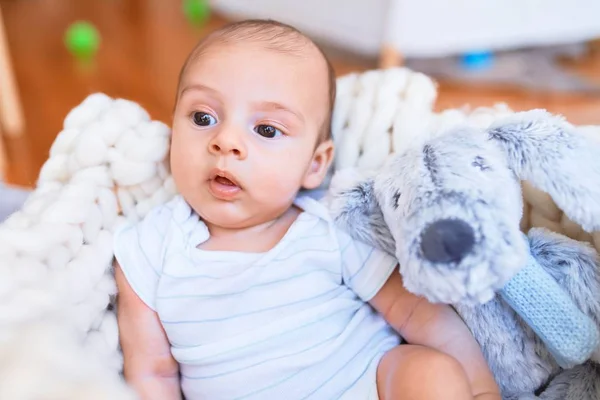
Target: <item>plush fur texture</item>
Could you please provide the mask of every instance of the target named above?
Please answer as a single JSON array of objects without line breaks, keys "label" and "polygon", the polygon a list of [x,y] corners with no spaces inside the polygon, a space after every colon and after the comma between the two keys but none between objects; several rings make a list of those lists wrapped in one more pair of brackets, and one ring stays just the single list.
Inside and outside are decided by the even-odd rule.
[{"label": "plush fur texture", "polygon": [[600,230],[600,143],[579,132],[562,118],[550,115],[541,109],[516,114],[494,124],[488,131],[489,138],[501,146],[508,159],[509,166],[519,179],[528,181],[551,196],[559,207],[574,221],[590,232]]},{"label": "plush fur texture", "polygon": [[[435,137],[422,146],[412,147],[399,155],[392,157],[383,169],[377,172],[376,179],[371,178],[350,186],[357,173],[352,170],[342,170],[335,175],[331,184],[330,195],[335,196],[330,205],[339,222],[346,227],[359,232],[359,237],[386,249],[398,257],[406,287],[413,292],[425,296],[430,300],[448,303],[472,301],[478,303],[491,299],[496,292],[527,260],[527,250],[522,241],[519,223],[522,207],[522,198],[519,185],[498,148],[483,135],[471,128],[457,128],[443,135]],[[420,257],[422,233],[427,226],[441,219],[453,219],[467,222],[473,230],[475,242],[473,251],[460,261],[441,264]],[[366,221],[357,221],[356,213],[374,216]],[[391,232],[394,243],[389,243],[390,237],[379,233]],[[339,199],[339,195],[351,197]],[[373,212],[377,205],[380,209]]]},{"label": "plush fur texture", "polygon": [[[465,321],[480,344],[506,399],[600,399],[600,368],[593,360],[565,371],[559,367],[541,340],[502,299],[496,292],[525,264],[528,250],[520,229],[522,204],[521,179],[551,194],[570,219],[589,229],[598,229],[600,222],[600,145],[579,132],[562,119],[539,110],[515,114],[496,122],[488,130],[465,127],[455,127],[392,156],[380,170],[366,174],[349,169],[338,171],[325,201],[330,207],[338,223],[358,238],[371,243],[397,256],[406,288],[433,301],[452,304]],[[528,233],[529,247],[543,268],[556,279],[578,306],[600,326],[600,261],[594,248],[586,243],[543,229],[533,229]],[[467,246],[451,240],[458,235]],[[447,249],[459,246],[457,251]]]}]

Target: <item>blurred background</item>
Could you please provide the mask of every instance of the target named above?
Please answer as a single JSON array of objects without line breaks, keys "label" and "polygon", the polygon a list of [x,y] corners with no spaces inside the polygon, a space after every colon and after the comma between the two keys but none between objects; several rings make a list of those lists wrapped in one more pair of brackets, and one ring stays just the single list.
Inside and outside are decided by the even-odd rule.
[{"label": "blurred background", "polygon": [[497,102],[507,103],[514,111],[541,107],[564,115],[575,124],[600,124],[600,0],[590,0],[235,0],[0,0],[0,162],[4,163],[0,180],[19,185],[32,187],[68,112],[92,92],[100,92],[138,102],[155,118],[169,124],[179,70],[189,51],[200,38],[229,21],[254,17],[269,17],[293,24],[320,43],[331,58],[338,75],[380,67],[405,66],[426,73],[439,82],[437,108],[490,106]]}]

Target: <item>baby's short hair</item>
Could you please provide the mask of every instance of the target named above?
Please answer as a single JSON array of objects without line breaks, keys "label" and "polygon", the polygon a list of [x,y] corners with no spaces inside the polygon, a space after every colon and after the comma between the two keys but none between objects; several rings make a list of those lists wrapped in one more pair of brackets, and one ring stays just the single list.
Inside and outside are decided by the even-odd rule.
[{"label": "baby's short hair", "polygon": [[331,121],[336,94],[336,79],[335,72],[331,63],[321,48],[312,40],[296,28],[284,23],[268,19],[251,19],[228,24],[221,28],[216,30],[198,42],[187,58],[180,72],[177,93],[178,98],[181,90],[181,80],[188,66],[197,59],[212,45],[218,43],[234,43],[240,41],[247,41],[259,43],[269,50],[290,54],[301,54],[307,45],[312,46],[320,53],[326,63],[328,78],[328,112],[320,133],[318,142],[324,141],[331,138]]}]

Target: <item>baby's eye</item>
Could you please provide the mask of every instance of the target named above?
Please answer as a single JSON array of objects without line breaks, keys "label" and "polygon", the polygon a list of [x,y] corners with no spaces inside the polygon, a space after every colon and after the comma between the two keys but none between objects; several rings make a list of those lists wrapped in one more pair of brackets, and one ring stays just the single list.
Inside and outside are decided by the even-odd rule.
[{"label": "baby's eye", "polygon": [[259,125],[255,127],[255,132],[262,136],[266,138],[273,138],[282,134],[282,132],[278,129],[270,125]]},{"label": "baby's eye", "polygon": [[195,125],[204,127],[207,126],[213,125],[216,123],[216,119],[211,115],[207,113],[197,111],[192,114],[192,120]]}]

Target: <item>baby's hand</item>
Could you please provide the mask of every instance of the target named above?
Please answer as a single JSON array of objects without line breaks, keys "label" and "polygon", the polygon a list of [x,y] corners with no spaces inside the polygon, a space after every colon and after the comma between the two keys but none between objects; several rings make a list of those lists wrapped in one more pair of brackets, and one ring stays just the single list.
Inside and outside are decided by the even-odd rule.
[{"label": "baby's hand", "polygon": [[413,295],[404,288],[400,274],[394,272],[376,296],[370,301],[371,305],[382,314],[387,321],[408,343],[429,347],[452,356],[461,364],[467,375],[474,399],[481,400],[501,399],[500,392],[482,352],[480,347],[466,325],[454,310],[448,305],[429,303],[426,299]]},{"label": "baby's hand", "polygon": [[178,400],[182,398],[179,382],[179,371],[177,362],[172,357],[168,340],[156,313],[139,299],[127,281],[118,263],[115,261],[115,279],[119,290],[118,299],[117,314],[120,342],[124,358],[124,376],[129,385],[135,390],[142,400],[158,399],[163,400]]}]

